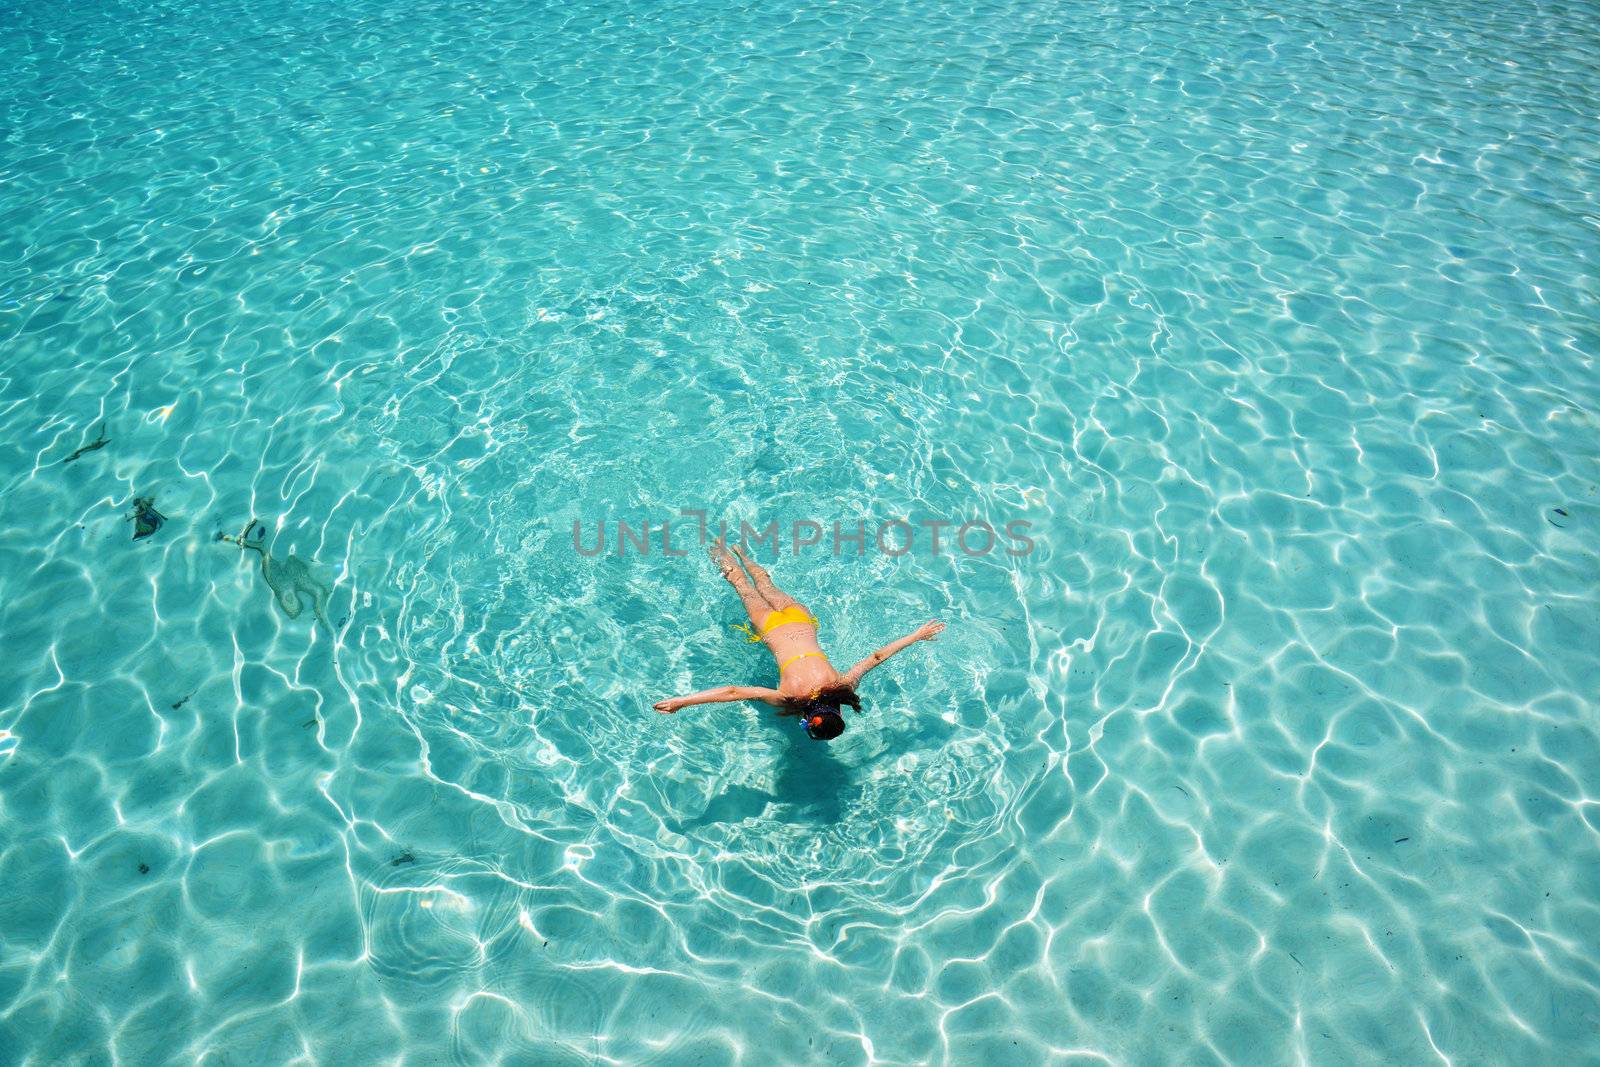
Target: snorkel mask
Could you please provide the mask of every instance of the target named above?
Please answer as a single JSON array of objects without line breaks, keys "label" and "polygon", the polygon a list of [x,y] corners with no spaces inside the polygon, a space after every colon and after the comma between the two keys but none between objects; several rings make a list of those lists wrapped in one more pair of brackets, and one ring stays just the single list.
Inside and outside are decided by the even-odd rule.
[{"label": "snorkel mask", "polygon": [[844,731],[844,722],[838,711],[826,705],[813,703],[802,715],[800,721],[808,736],[813,740],[827,741],[837,737]]}]

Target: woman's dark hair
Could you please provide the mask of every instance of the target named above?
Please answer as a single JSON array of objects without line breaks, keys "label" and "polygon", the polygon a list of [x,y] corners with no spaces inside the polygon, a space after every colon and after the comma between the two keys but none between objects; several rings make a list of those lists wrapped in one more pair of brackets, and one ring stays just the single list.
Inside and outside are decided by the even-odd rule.
[{"label": "woman's dark hair", "polygon": [[853,688],[841,683],[823,687],[811,696],[786,698],[786,706],[792,714],[802,714],[817,711],[840,713],[843,707],[848,706],[859,713],[861,709],[860,699]]},{"label": "woman's dark hair", "polygon": [[813,699],[817,703],[823,704],[837,712],[841,710],[843,706],[848,706],[860,714],[861,708],[859,697],[852,687],[842,682],[821,688]]}]

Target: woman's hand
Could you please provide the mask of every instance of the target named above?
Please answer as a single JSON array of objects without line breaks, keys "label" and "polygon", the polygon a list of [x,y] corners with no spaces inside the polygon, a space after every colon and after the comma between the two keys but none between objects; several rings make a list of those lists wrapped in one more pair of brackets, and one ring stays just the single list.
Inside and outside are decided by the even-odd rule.
[{"label": "woman's hand", "polygon": [[914,632],[913,638],[918,641],[933,641],[945,628],[945,624],[937,620],[932,620],[922,626]]},{"label": "woman's hand", "polygon": [[660,700],[653,705],[653,709],[657,712],[663,714],[674,714],[683,704],[676,698]]}]

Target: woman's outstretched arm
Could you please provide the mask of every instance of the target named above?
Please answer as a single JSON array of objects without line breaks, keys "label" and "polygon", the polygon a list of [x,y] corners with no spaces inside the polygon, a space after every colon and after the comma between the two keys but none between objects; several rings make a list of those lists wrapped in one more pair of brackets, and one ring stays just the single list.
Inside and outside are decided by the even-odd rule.
[{"label": "woman's outstretched arm", "polygon": [[942,622],[935,620],[924,624],[915,631],[884,646],[856,664],[843,676],[843,680],[853,688],[858,685],[864,675],[896,654],[913,644],[922,641],[932,641],[946,628]]},{"label": "woman's outstretched arm", "polygon": [[658,713],[671,714],[684,707],[701,704],[743,701],[760,701],[777,706],[783,706],[783,697],[777,690],[761,687],[728,685],[715,688],[680,697],[671,698],[656,702],[653,707]]}]

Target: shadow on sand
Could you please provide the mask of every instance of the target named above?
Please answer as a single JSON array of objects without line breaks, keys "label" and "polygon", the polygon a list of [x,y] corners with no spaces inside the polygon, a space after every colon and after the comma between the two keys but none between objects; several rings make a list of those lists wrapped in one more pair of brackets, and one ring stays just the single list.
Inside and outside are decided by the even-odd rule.
[{"label": "shadow on sand", "polygon": [[849,769],[839,761],[828,744],[809,740],[795,718],[772,718],[786,741],[772,792],[735,784],[713,797],[699,816],[678,823],[673,829],[684,834],[716,823],[735,823],[750,819],[765,819],[797,825],[829,826],[845,817],[854,783]]}]

